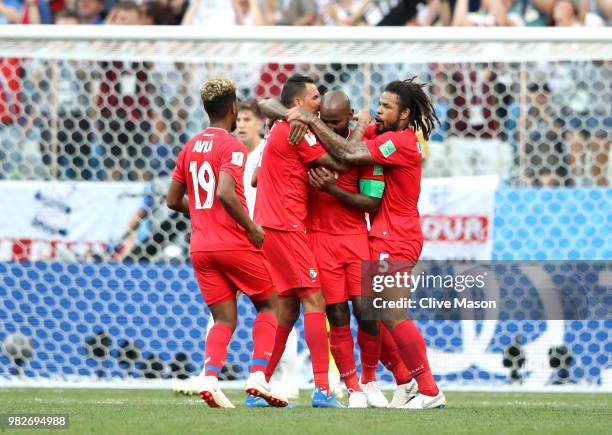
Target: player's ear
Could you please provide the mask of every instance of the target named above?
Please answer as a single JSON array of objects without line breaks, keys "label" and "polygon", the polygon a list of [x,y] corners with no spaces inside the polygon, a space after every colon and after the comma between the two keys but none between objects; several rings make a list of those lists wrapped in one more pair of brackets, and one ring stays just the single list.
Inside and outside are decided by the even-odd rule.
[{"label": "player's ear", "polygon": [[400,121],[406,121],[409,119],[410,113],[410,109],[406,108],[400,112]]}]

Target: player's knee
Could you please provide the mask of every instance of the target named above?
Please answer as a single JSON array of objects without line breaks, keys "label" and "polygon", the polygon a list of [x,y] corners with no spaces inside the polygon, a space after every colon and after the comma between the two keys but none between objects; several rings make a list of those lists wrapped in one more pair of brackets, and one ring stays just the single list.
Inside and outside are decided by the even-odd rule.
[{"label": "player's knee", "polygon": [[253,300],[253,303],[258,313],[269,313],[274,315],[278,317],[279,304],[278,303],[278,298],[275,293],[272,297],[257,301]]},{"label": "player's knee", "polygon": [[348,303],[343,302],[336,304],[328,305],[326,308],[326,313],[329,321],[331,325],[336,327],[348,325],[350,321],[350,315],[348,307]]},{"label": "player's knee", "polygon": [[379,326],[378,321],[372,320],[367,320],[360,319],[358,322],[359,328],[368,334],[372,336],[377,336],[379,333]]},{"label": "player's knee", "polygon": [[300,308],[299,303],[294,304],[285,302],[280,304],[279,303],[278,316],[278,322],[279,324],[289,328],[293,327],[293,326],[298,319],[300,314]]},{"label": "player's knee", "polygon": [[321,290],[316,292],[301,299],[302,304],[305,312],[325,312],[326,306],[325,301],[323,294]]}]

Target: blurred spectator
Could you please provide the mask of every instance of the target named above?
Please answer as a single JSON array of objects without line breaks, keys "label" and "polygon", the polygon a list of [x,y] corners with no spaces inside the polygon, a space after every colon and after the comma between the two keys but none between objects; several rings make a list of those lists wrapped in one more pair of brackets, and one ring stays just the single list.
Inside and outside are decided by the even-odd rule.
[{"label": "blurred spectator", "polygon": [[407,25],[416,18],[419,5],[425,4],[427,0],[378,0],[374,1],[370,1],[365,7],[364,17],[368,24],[374,26],[403,26]]},{"label": "blurred spectator", "polygon": [[157,0],[145,2],[142,6],[144,17],[143,24],[166,25],[180,25],[182,22],[189,5],[188,0]]},{"label": "blurred spectator", "polygon": [[303,26],[307,26],[316,24],[317,18],[317,0],[282,0],[268,1],[268,9],[271,19],[271,24],[282,25]]},{"label": "blurred spectator", "polygon": [[606,21],[607,25],[612,24],[612,0],[590,0],[596,2],[596,8],[600,14]]},{"label": "blurred spectator", "polygon": [[508,14],[512,5],[512,0],[481,0],[480,7],[476,12],[471,12],[469,8],[469,4],[468,0],[457,0],[455,7],[453,18],[453,26],[473,26],[480,27],[503,26],[522,26],[524,23],[521,17],[514,14]]},{"label": "blurred spectator", "polygon": [[76,11],[80,19],[80,24],[95,24],[97,25],[104,24],[103,14],[105,6],[104,5],[104,0],[76,0]]},{"label": "blurred spectator", "polygon": [[0,179],[13,178],[19,172],[15,165],[12,161],[16,160],[19,161],[20,153],[17,144],[22,141],[22,130],[18,122],[21,113],[23,109],[23,73],[22,62],[17,59],[12,59],[4,58],[0,60]]},{"label": "blurred spectator", "polygon": [[56,13],[54,19],[54,23],[58,25],[75,25],[79,24],[79,17],[75,12],[70,9],[63,9]]},{"label": "blurred spectator", "polygon": [[237,25],[237,19],[233,0],[191,0],[182,22],[183,25],[202,25],[218,27]]},{"label": "blurred spectator", "polygon": [[233,0],[236,14],[236,21],[238,25],[257,26],[266,25],[267,22],[264,16],[264,12],[256,0]]},{"label": "blurred spectator", "polygon": [[150,1],[141,5],[142,25],[160,25],[171,24],[165,21],[171,18],[171,10],[169,5],[161,1]]},{"label": "blurred spectator", "polygon": [[51,10],[49,6],[48,0],[0,0],[0,24],[52,24],[52,19]]},{"label": "blurred spectator", "polygon": [[139,25],[143,24],[144,16],[143,10],[135,3],[130,1],[122,1],[112,8],[105,20],[105,24],[114,25]]},{"label": "blurred spectator", "polygon": [[[100,62],[102,73],[99,91],[94,100],[95,106],[99,113],[97,117],[97,127],[104,149],[104,166],[109,177],[113,180],[125,179],[132,180],[141,180],[147,165],[145,157],[151,126],[151,99],[154,95],[154,91],[149,82],[151,65],[146,62]],[[123,1],[115,6],[109,13],[106,20],[109,24],[120,25],[137,25],[142,23],[143,15],[139,6],[129,1]]]},{"label": "blurred spectator", "polygon": [[525,157],[526,161],[525,175],[533,186],[552,187],[563,185],[567,174],[567,169],[564,156],[565,152],[561,131],[563,123],[558,114],[551,109],[551,91],[547,83],[537,82],[528,85],[527,104]]},{"label": "blurred spectator", "polygon": [[324,25],[348,26],[359,25],[368,25],[364,18],[365,11],[371,2],[368,0],[333,0],[324,2],[321,8],[321,20]]},{"label": "blurred spectator", "polygon": [[255,204],[256,189],[252,187],[251,182],[252,177],[255,170],[260,161],[264,146],[264,141],[261,136],[261,132],[263,125],[262,114],[255,99],[250,99],[245,101],[241,101],[238,106],[238,111],[236,125],[236,135],[240,142],[246,146],[248,154],[245,164],[244,177],[244,192],[249,212],[252,218]]},{"label": "blurred spectator", "polygon": [[525,26],[533,27],[536,26],[546,26],[550,20],[550,16],[552,15],[552,9],[554,6],[555,0],[514,0],[508,12],[508,16],[519,18]]},{"label": "blurred spectator", "polygon": [[595,13],[589,11],[590,7],[589,2],[583,2],[580,4],[578,0],[558,0],[555,5],[553,11],[553,17],[554,25],[558,27],[577,27],[581,26],[592,27],[597,27],[604,26],[605,23],[601,17]]}]

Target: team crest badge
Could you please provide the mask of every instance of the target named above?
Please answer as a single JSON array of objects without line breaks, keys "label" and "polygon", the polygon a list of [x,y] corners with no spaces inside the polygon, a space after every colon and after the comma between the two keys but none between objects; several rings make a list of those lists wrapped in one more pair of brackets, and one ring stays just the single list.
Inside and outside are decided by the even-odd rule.
[{"label": "team crest badge", "polygon": [[317,278],[317,272],[314,268],[310,268],[309,274],[310,278],[314,280],[315,279]]}]

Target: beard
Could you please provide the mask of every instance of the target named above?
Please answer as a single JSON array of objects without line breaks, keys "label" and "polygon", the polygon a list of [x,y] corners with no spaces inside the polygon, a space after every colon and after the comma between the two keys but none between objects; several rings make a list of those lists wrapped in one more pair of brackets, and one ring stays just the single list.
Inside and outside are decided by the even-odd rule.
[{"label": "beard", "polygon": [[388,131],[395,131],[399,130],[400,119],[399,114],[394,122],[387,125],[384,124],[384,123],[376,127],[376,135],[380,135]]}]

